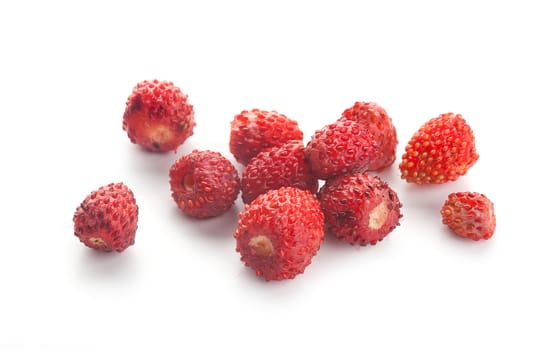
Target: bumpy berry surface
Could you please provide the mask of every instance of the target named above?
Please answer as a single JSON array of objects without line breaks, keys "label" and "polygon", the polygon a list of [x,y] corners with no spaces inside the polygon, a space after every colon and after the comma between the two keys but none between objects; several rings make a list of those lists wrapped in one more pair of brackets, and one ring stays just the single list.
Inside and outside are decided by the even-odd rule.
[{"label": "bumpy berry surface", "polygon": [[400,210],[402,206],[396,193],[383,181],[379,178],[365,173],[344,175],[328,180],[320,190],[319,195],[321,206],[325,216],[326,232],[334,235],[339,239],[354,245],[365,245],[370,244],[374,245],[388,235],[397,226],[402,215]]},{"label": "bumpy berry surface", "polygon": [[442,218],[442,222],[448,226],[457,235],[477,241],[481,239],[488,239],[493,236],[496,226],[496,221],[493,203],[484,195],[476,192],[456,192],[449,195],[440,211]]},{"label": "bumpy berry surface", "polygon": [[199,218],[206,218],[220,215],[226,211],[232,206],[240,191],[240,182],[237,170],[232,163],[218,152],[193,150],[191,153],[184,155],[173,164],[169,171],[170,183],[172,197],[180,209],[188,215]]},{"label": "bumpy berry surface", "polygon": [[259,195],[272,189],[276,189],[282,187],[295,187],[307,190],[314,194],[318,189],[318,180],[312,175],[311,166],[305,159],[304,145],[302,141],[292,140],[279,147],[274,147],[261,152],[250,160],[242,175],[242,198],[245,203],[249,203]]},{"label": "bumpy berry surface", "polygon": [[304,272],[305,268],[309,265],[319,249],[324,237],[324,217],[317,199],[308,191],[290,187],[284,187],[268,192],[259,196],[248,205],[240,215],[238,226],[234,235],[237,244],[236,249],[241,255],[241,260],[248,266],[255,270],[257,275],[262,277],[266,280],[276,280],[291,279]]},{"label": "bumpy berry surface", "polygon": [[341,118],[356,121],[364,125],[372,134],[373,140],[378,144],[377,153],[368,167],[368,170],[380,170],[393,164],[396,158],[396,149],[398,143],[396,129],[393,124],[392,120],[388,115],[385,109],[373,102],[357,102],[352,106],[344,111]]},{"label": "bumpy berry surface", "polygon": [[303,134],[296,121],[290,119],[284,115],[275,111],[265,111],[257,109],[253,109],[248,111],[246,110],[235,116],[231,123],[230,144],[230,151],[238,162],[245,165],[256,155],[263,150],[276,146],[280,146],[290,140],[303,140]]},{"label": "bumpy berry surface", "polygon": [[121,252],[134,243],[138,219],[138,208],[133,193],[127,186],[122,183],[113,183],[99,188],[88,195],[76,210],[73,217],[74,227],[74,234],[87,246],[94,249],[104,251],[116,251]]},{"label": "bumpy berry surface", "polygon": [[478,160],[479,156],[476,151],[475,138],[472,130],[460,114],[446,113],[430,120],[421,127],[413,136],[406,146],[399,168],[401,173],[401,178],[409,182],[419,184],[440,184],[457,180],[460,176],[465,175],[470,168]]},{"label": "bumpy berry surface", "polygon": [[188,101],[188,96],[171,82],[154,80],[150,81],[145,80],[136,85],[127,100],[126,107],[123,117],[123,128],[127,133],[131,142],[140,145],[150,151],[162,152],[174,150],[193,134],[195,123],[193,106]]},{"label": "bumpy berry surface", "polygon": [[314,176],[320,179],[326,179],[347,173],[360,172],[367,170],[378,152],[378,147],[371,134],[364,126],[355,121],[342,119],[330,124],[315,132],[305,149],[306,159],[310,162],[312,170]]}]

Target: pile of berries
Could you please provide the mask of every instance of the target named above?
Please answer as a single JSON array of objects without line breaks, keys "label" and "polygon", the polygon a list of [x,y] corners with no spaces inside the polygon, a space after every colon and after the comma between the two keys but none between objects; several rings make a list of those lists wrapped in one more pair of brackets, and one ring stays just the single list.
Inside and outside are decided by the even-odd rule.
[{"label": "pile of berries", "polygon": [[[318,129],[305,144],[297,122],[278,112],[256,109],[241,111],[230,123],[230,150],[236,161],[246,167],[240,176],[233,163],[218,152],[196,149],[178,159],[168,170],[173,201],[186,215],[204,219],[224,214],[240,196],[245,205],[234,232],[236,248],[243,263],[266,280],[291,279],[304,272],[320,248],[326,233],[352,245],[373,245],[382,240],[400,224],[402,204],[396,192],[381,177],[372,173],[389,167],[396,161],[397,137],[396,128],[384,108],[373,102],[357,102],[332,123]],[[455,180],[464,175],[478,160],[473,132],[460,114],[447,113],[431,119],[421,126],[408,143],[399,166],[402,180],[419,185],[441,184]],[[195,123],[193,107],[185,94],[171,82],[154,80],[139,82],[128,98],[123,118],[123,127],[131,142],[153,152],[174,151],[193,134]],[[123,251],[134,243],[138,217],[138,208],[132,191],[122,183],[103,186],[86,197],[73,215],[74,233],[87,247],[105,251]],[[474,192],[450,193],[440,210],[442,220],[455,234],[475,240],[488,239],[494,234],[496,224],[493,204],[485,195]]]}]

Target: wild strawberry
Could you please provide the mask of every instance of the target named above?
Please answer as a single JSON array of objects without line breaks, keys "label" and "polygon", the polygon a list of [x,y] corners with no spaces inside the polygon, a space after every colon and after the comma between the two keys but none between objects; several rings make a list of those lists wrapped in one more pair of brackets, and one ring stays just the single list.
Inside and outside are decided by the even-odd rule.
[{"label": "wild strawberry", "polygon": [[234,235],[237,245],[235,250],[241,254],[241,260],[248,266],[255,270],[257,275],[262,277],[266,280],[274,280],[291,279],[304,272],[305,268],[309,265],[319,249],[324,237],[324,230],[323,225],[324,217],[317,199],[308,191],[290,187],[283,187],[260,195],[249,204],[245,206],[245,210],[240,215],[238,226]]},{"label": "wild strawberry", "polygon": [[249,203],[259,195],[273,189],[284,187],[295,187],[308,190],[312,193],[316,193],[318,186],[318,180],[312,174],[310,165],[305,159],[304,146],[302,141],[292,140],[279,147],[274,147],[261,152],[250,160],[242,175],[242,198],[245,203]]},{"label": "wild strawberry", "polygon": [[391,119],[388,115],[384,108],[373,102],[357,102],[352,106],[344,111],[341,118],[356,121],[364,125],[372,135],[373,139],[378,144],[377,153],[369,165],[367,170],[380,170],[393,164],[396,158],[396,150],[398,142],[396,130]]},{"label": "wild strawberry", "polygon": [[140,145],[146,149],[152,151],[163,152],[177,149],[184,141],[192,135],[195,124],[193,106],[187,102],[188,96],[182,93],[180,89],[171,82],[154,80],[150,81],[145,80],[136,85],[127,100],[126,107],[123,117],[123,128],[127,133],[131,142]]},{"label": "wild strawberry", "polygon": [[133,193],[127,186],[122,183],[113,183],[101,187],[87,196],[77,209],[73,217],[74,227],[74,234],[87,246],[94,249],[104,251],[111,251],[115,250],[121,252],[134,243],[138,219],[138,208]]},{"label": "wild strawberry", "polygon": [[310,162],[314,176],[320,179],[325,179],[346,173],[361,172],[367,170],[378,152],[378,147],[371,134],[365,127],[357,122],[351,120],[341,119],[316,131],[308,143],[305,148],[306,159]]},{"label": "wild strawberry", "polygon": [[396,193],[381,179],[365,173],[343,175],[328,180],[320,190],[319,195],[321,206],[325,216],[326,232],[334,235],[341,240],[352,244],[365,245],[370,244],[374,245],[388,235],[398,225],[401,217],[400,209],[402,206]]},{"label": "wild strawberry", "polygon": [[460,114],[446,113],[428,121],[416,132],[408,143],[399,166],[402,179],[417,184],[440,184],[455,180],[466,174],[468,170],[477,160],[480,156],[476,153],[475,140],[472,130]]},{"label": "wild strawberry", "polygon": [[481,239],[490,239],[495,231],[496,221],[493,203],[484,195],[476,192],[456,192],[449,195],[440,211],[442,218],[442,222],[448,226],[457,235],[477,241]]},{"label": "wild strawberry", "polygon": [[170,183],[172,197],[180,209],[188,215],[199,218],[205,218],[217,216],[225,212],[233,205],[240,191],[240,182],[237,171],[232,163],[218,152],[193,150],[191,153],[184,155],[173,164],[169,171]]},{"label": "wild strawberry", "polygon": [[274,146],[280,146],[290,140],[303,140],[303,133],[299,128],[297,122],[275,111],[265,111],[257,109],[253,109],[249,111],[243,111],[239,114],[235,116],[231,123],[230,144],[230,151],[238,162],[245,165],[256,155],[261,151]]}]

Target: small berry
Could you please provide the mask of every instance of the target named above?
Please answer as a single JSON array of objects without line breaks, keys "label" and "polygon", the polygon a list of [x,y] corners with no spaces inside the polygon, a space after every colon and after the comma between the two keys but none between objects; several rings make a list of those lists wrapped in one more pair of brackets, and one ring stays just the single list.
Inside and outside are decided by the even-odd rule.
[{"label": "small berry", "polygon": [[440,211],[442,218],[442,222],[448,226],[457,235],[477,241],[481,239],[490,239],[495,231],[496,221],[493,203],[484,195],[476,192],[456,192],[449,195]]},{"label": "small berry", "polygon": [[350,120],[341,119],[316,131],[305,148],[306,159],[310,162],[314,176],[320,179],[326,179],[348,173],[361,172],[367,170],[378,152],[377,146],[370,133],[366,128],[357,122]]},{"label": "small berry", "polygon": [[90,193],[84,200],[77,209],[73,217],[74,227],[74,234],[79,238],[82,243],[91,248],[102,251],[116,251],[121,252],[134,243],[138,219],[138,208],[133,193],[127,186],[122,183],[114,183],[101,187],[97,190]]},{"label": "small berry", "polygon": [[234,235],[237,245],[235,250],[241,254],[241,261],[256,271],[256,275],[262,277],[266,280],[276,280],[291,279],[304,272],[305,268],[309,265],[319,249],[324,237],[323,216],[318,200],[308,191],[290,187],[282,187],[260,195],[249,204],[245,205],[245,210],[240,215],[238,226]]},{"label": "small berry", "polygon": [[378,177],[372,176],[366,173],[344,175],[328,180],[320,190],[319,195],[321,206],[325,216],[326,232],[334,235],[341,240],[351,244],[365,245],[370,244],[374,245],[388,235],[398,225],[401,217],[400,209],[402,206],[396,193],[382,180]]},{"label": "small berry", "polygon": [[368,170],[380,170],[393,164],[396,158],[396,149],[398,143],[396,129],[391,119],[384,108],[373,102],[357,102],[352,106],[344,111],[341,118],[356,121],[364,125],[369,130],[378,146],[377,150],[378,152],[368,167]]},{"label": "small berry", "polygon": [[446,113],[430,120],[421,127],[413,136],[406,146],[399,168],[401,173],[401,178],[409,182],[419,184],[440,184],[456,180],[461,176],[466,174],[470,167],[474,165],[480,156],[476,153],[475,140],[472,130],[460,114]]},{"label": "small berry", "polygon": [[171,82],[154,80],[150,81],[146,80],[136,85],[127,100],[126,107],[123,117],[123,128],[127,133],[131,142],[140,145],[148,150],[157,152],[174,151],[188,138],[192,135],[195,124],[193,106],[187,102],[188,96],[182,93],[180,89]]},{"label": "small berry", "polygon": [[172,197],[180,209],[188,215],[199,218],[205,218],[217,216],[225,212],[233,205],[240,191],[240,182],[237,171],[232,163],[218,152],[193,150],[191,153],[184,155],[173,164],[169,171],[170,183]]},{"label": "small berry", "polygon": [[230,144],[230,151],[238,162],[245,165],[256,155],[263,150],[276,146],[280,146],[290,140],[303,140],[303,133],[299,128],[297,122],[275,111],[265,111],[257,109],[253,109],[249,111],[246,110],[235,116],[231,123]]},{"label": "small berry", "polygon": [[282,187],[295,187],[308,190],[312,193],[316,193],[318,186],[318,180],[312,174],[310,165],[305,159],[304,146],[302,141],[292,140],[279,147],[274,147],[261,152],[250,161],[243,172],[242,177],[242,198],[244,203],[248,204],[259,195],[272,189],[276,189]]}]

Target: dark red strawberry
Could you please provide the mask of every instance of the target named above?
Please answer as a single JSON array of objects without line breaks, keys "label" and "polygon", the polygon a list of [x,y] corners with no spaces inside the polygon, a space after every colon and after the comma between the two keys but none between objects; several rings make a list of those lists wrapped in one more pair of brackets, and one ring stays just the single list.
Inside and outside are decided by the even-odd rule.
[{"label": "dark red strawberry", "polygon": [[104,251],[116,251],[121,252],[134,243],[138,219],[138,208],[133,193],[127,186],[122,183],[113,183],[102,187],[87,196],[77,209],[73,217],[74,227],[74,234],[87,246],[94,249]]},{"label": "dark red strawberry", "polygon": [[326,232],[334,235],[338,238],[351,244],[365,245],[370,244],[374,245],[388,235],[399,223],[401,216],[400,210],[402,206],[396,193],[381,179],[365,173],[343,175],[335,178],[329,179],[319,191],[319,197],[325,217]]},{"label": "dark red strawberry", "polygon": [[195,124],[193,107],[188,101],[188,96],[182,93],[180,89],[171,82],[154,80],[150,81],[139,82],[134,88],[126,103],[126,107],[123,117],[123,128],[127,133],[132,143],[140,145],[147,150],[161,152],[175,150],[188,138],[192,135]]},{"label": "dark red strawberry", "polygon": [[191,153],[184,155],[173,164],[169,172],[172,197],[180,209],[188,215],[199,218],[205,218],[217,216],[228,210],[234,203],[240,191],[240,182],[237,171],[232,163],[218,152],[193,150]]}]

